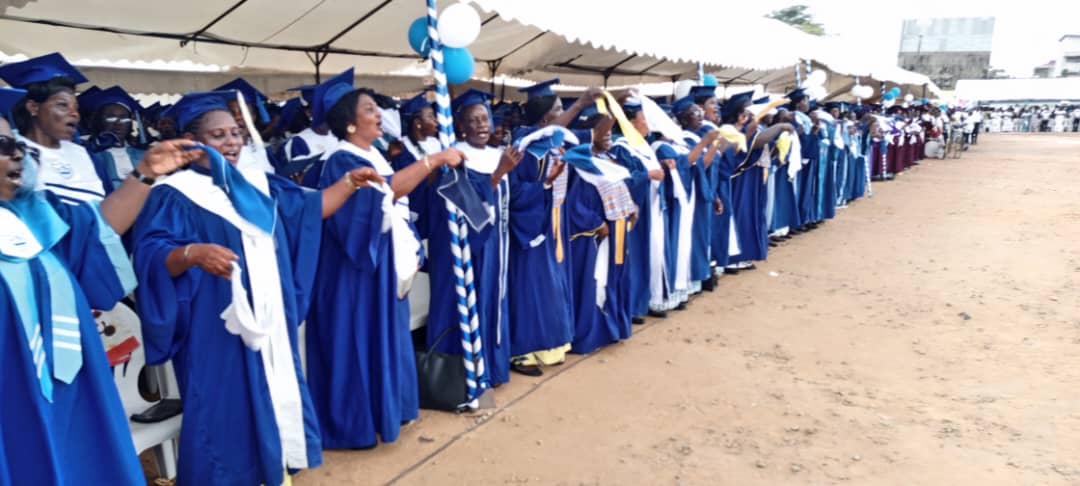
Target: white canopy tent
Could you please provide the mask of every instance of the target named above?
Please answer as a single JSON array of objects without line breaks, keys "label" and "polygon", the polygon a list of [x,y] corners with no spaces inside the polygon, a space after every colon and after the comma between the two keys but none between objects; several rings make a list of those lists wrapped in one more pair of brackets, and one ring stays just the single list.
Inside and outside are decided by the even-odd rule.
[{"label": "white canopy tent", "polygon": [[[59,50],[72,59],[146,61],[184,61],[256,71],[331,74],[355,65],[360,73],[423,76],[429,72],[426,63],[408,47],[406,31],[412,20],[425,14],[425,3],[420,0],[297,0],[286,2],[271,0],[191,0],[180,4],[158,0],[52,0],[22,1],[0,0],[0,51],[35,56]],[[558,74],[569,85],[599,84],[625,85],[697,75],[697,61],[732,76],[794,65],[800,56],[787,45],[757,46],[753,49],[715,49],[715,20],[721,16],[719,4],[715,16],[705,12],[685,26],[688,17],[677,13],[700,5],[690,0],[669,0],[662,9],[642,10],[652,2],[549,0],[543,3],[508,0],[472,0],[482,9],[483,26],[479,39],[469,47],[477,60],[474,76],[509,75],[538,81]],[[765,35],[785,36],[798,31],[773,20],[751,17],[729,24]]]},{"label": "white canopy tent", "polygon": [[[71,60],[148,62],[177,61],[218,67],[217,71],[192,73],[156,70],[94,68],[88,73],[92,83],[103,85],[119,84],[140,93],[176,93],[211,88],[241,74],[269,94],[356,66],[358,82],[394,96],[414,93],[430,82],[430,65],[408,46],[406,31],[412,20],[425,14],[425,2],[417,0],[192,0],[180,4],[161,0],[0,0],[0,52],[37,56],[58,50]],[[483,24],[479,38],[469,47],[477,60],[474,77],[500,80],[506,77],[535,81],[558,76],[566,86],[606,85],[622,86],[696,78],[699,61],[723,85],[761,85],[774,92],[795,87],[794,66],[802,59],[818,59],[831,68],[839,58],[852,67],[829,69],[837,73],[878,77],[899,84],[922,84],[900,68],[868,69],[863,66],[874,58],[847,60],[833,44],[772,19],[740,13],[728,4],[690,0],[666,0],[660,5],[651,0],[547,0],[541,3],[518,0],[470,0],[480,11]],[[740,45],[723,39],[769,39],[764,43]],[[454,2],[443,0],[440,8]]]}]

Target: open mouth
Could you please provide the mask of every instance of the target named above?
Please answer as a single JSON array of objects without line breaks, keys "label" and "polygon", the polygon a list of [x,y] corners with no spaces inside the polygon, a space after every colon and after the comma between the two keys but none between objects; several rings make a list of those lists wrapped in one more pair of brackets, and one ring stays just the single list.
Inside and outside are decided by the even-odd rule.
[{"label": "open mouth", "polygon": [[222,152],[222,156],[227,160],[234,163],[238,161],[240,154],[239,150],[229,150]]},{"label": "open mouth", "polygon": [[16,186],[21,185],[22,181],[22,168],[16,168],[8,171],[5,175],[9,183]]}]

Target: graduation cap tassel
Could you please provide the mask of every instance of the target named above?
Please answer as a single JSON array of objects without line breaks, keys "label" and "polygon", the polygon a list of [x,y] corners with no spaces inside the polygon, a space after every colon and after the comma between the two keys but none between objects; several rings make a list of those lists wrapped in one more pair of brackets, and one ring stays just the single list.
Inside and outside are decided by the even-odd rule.
[{"label": "graduation cap tassel", "polygon": [[[471,262],[467,224],[461,212],[448,202],[447,207],[449,215],[448,221],[451,239],[451,251],[454,263],[455,287],[458,299],[459,325],[462,337],[463,358],[466,375],[468,402],[464,405],[473,409],[480,408],[479,398],[488,384],[482,353],[482,344],[478,328],[474,276]],[[437,27],[437,6],[435,0],[426,0],[428,32],[430,49],[429,53],[436,83],[436,101],[440,143],[443,149],[449,148],[454,138],[449,93],[442,48]]]}]

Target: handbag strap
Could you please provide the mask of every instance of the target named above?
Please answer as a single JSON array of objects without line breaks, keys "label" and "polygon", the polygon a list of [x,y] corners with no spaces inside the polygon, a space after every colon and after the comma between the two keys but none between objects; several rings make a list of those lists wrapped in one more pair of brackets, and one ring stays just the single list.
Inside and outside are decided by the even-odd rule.
[{"label": "handbag strap", "polygon": [[441,332],[432,343],[428,348],[428,352],[429,351],[438,347],[441,343],[444,338],[452,331],[459,328],[453,326],[449,326]]}]

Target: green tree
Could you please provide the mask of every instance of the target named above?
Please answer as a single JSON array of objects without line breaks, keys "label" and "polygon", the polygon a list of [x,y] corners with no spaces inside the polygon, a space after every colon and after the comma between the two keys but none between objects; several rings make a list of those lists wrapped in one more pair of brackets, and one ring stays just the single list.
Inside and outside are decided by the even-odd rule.
[{"label": "green tree", "polygon": [[821,36],[825,34],[823,25],[814,21],[813,16],[807,12],[808,8],[806,5],[795,5],[771,12],[766,16],[796,27],[805,32],[814,35]]}]

